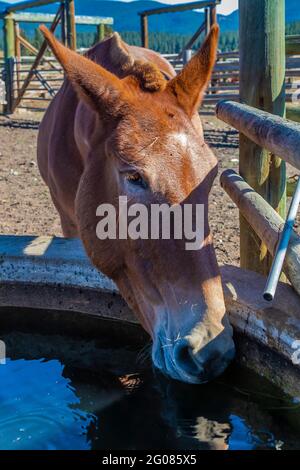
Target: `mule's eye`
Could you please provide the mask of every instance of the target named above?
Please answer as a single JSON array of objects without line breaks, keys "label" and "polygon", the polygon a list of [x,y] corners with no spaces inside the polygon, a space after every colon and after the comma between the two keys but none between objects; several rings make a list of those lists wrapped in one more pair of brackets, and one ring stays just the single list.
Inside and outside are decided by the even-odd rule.
[{"label": "mule's eye", "polygon": [[142,187],[140,188],[147,189],[148,187],[148,185],[144,178],[138,173],[128,173],[126,176],[127,181],[131,184],[137,186]]}]

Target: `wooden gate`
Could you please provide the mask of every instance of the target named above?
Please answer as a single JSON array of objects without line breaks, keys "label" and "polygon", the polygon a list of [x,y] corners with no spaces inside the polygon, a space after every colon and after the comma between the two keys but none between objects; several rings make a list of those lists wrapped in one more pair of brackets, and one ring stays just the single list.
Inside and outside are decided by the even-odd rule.
[{"label": "wooden gate", "polygon": [[[97,29],[97,36],[99,40],[103,40],[105,33],[105,25],[113,25],[113,18],[80,16],[75,16],[75,0],[63,0],[59,2],[55,0],[34,0],[19,3],[8,7],[1,15],[4,22],[4,46],[3,81],[5,85],[5,100],[2,99],[5,114],[11,114],[17,109],[39,110],[43,111],[61,86],[64,76],[63,70],[53,57],[46,56],[47,46],[45,39],[39,49],[33,46],[22,34],[20,28],[20,23],[33,23],[37,24],[44,23],[50,25],[49,28],[54,34],[60,26],[60,34],[62,42],[72,49],[76,51],[76,25],[94,25]],[[57,14],[29,13],[23,11],[50,4],[58,4]],[[22,48],[29,53],[25,56],[20,53]],[[3,96],[3,86],[0,81],[0,90]]]}]

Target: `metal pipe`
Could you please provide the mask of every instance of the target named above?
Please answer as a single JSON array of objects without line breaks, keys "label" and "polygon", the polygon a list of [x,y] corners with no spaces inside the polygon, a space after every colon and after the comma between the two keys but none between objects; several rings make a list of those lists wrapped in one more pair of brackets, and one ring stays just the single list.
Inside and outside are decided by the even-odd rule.
[{"label": "metal pipe", "polygon": [[[242,216],[247,220],[260,239],[265,243],[271,255],[275,256],[276,251],[279,241],[279,235],[282,231],[285,223],[284,219],[257,193],[245,182],[242,177],[233,170],[225,170],[220,177],[221,184],[223,188],[238,207]],[[296,232],[292,231],[283,269],[289,280],[296,291],[300,296],[300,237]]]},{"label": "metal pipe", "polygon": [[183,60],[183,64],[186,65],[191,59],[193,55],[193,53],[192,49],[186,49],[185,51],[184,49]]},{"label": "metal pipe", "polygon": [[286,221],[283,229],[281,233],[280,238],[273,261],[263,296],[265,300],[270,301],[274,299],[276,291],[283,267],[287,252],[291,236],[297,215],[298,210],[300,203],[300,177],[299,177],[294,195],[291,203]]}]

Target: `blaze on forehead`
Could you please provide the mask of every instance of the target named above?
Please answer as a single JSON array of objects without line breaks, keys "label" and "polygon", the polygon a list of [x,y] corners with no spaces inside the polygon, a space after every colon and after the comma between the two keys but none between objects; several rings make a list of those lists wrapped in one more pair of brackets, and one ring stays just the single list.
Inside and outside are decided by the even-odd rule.
[{"label": "blaze on forehead", "polygon": [[146,114],[143,119],[139,119],[139,117],[129,116],[121,121],[112,136],[111,143],[114,147],[117,153],[121,155],[126,155],[131,154],[133,158],[135,154],[139,154],[146,150],[155,146],[157,150],[164,141],[166,141],[166,137],[172,132],[172,127],[166,123],[157,120],[154,115],[147,118]]},{"label": "blaze on forehead", "polygon": [[199,152],[199,148],[200,144],[199,139],[195,139],[189,133],[182,130],[166,129],[166,131],[151,129],[151,131],[142,133],[130,132],[125,134],[121,133],[117,133],[115,137],[111,142],[115,155],[125,162],[136,164],[140,167],[146,165],[152,161],[160,161],[162,165],[169,163],[173,166],[181,165],[184,161],[187,166],[189,162],[193,164],[195,157]]}]

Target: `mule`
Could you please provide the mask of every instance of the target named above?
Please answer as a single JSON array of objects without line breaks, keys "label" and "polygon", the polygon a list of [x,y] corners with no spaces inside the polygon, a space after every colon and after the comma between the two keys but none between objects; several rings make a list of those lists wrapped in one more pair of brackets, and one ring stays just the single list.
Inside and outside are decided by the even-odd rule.
[{"label": "mule", "polygon": [[[66,77],[62,87],[51,103],[40,126],[38,141],[38,163],[41,175],[49,188],[53,202],[60,215],[63,232],[66,237],[80,237],[92,263],[115,282],[123,296],[153,340],[152,357],[154,365],[169,377],[188,383],[204,383],[221,374],[235,355],[232,331],[226,313],[221,281],[208,220],[208,197],[217,172],[217,159],[205,141],[198,111],[215,63],[218,43],[219,27],[214,25],[201,48],[178,75],[164,58],[151,50],[126,45],[117,33],[93,47],[84,57],[65,47],[42,25],[41,30],[54,54],[64,69]],[[185,250],[184,240],[150,240],[132,239],[100,240],[96,233],[98,218],[96,214],[98,205],[108,202],[117,208],[119,196],[128,196],[129,203],[160,204],[204,204],[203,231],[205,237],[199,250]]]}]

